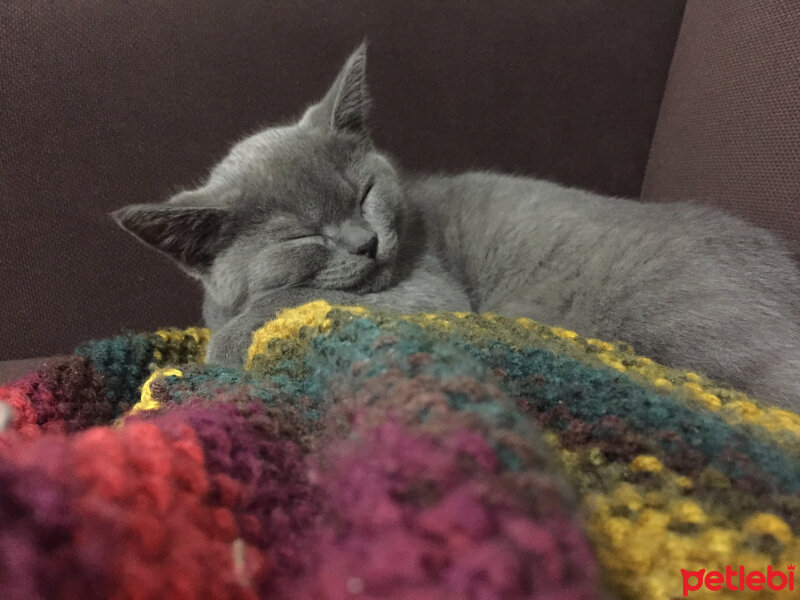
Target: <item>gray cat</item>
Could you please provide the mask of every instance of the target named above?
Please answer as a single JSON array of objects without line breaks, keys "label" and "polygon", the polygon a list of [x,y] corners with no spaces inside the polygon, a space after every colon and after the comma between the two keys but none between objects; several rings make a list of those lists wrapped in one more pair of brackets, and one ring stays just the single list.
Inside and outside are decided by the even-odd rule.
[{"label": "gray cat", "polygon": [[689,203],[650,204],[607,197],[538,180],[484,172],[425,177],[403,175],[372,145],[365,124],[369,98],[365,82],[366,53],[363,44],[348,60],[323,100],[307,109],[298,123],[267,129],[238,143],[199,189],[183,192],[162,204],[130,206],[113,213],[117,222],[144,242],[171,257],[205,286],[204,319],[214,331],[206,360],[228,366],[242,365],[252,332],[281,309],[321,297],[333,303],[363,304],[406,311],[460,310],[493,311],[569,328],[583,335],[631,343],[637,352],[667,364],[700,370],[717,379],[789,408],[800,409],[800,276],[785,246],[773,235],[716,210]]}]

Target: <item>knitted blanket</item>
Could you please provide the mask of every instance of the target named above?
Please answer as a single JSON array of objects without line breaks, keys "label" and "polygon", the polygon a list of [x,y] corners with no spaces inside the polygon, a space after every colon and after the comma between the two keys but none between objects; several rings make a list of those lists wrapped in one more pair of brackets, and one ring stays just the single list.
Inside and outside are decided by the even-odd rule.
[{"label": "knitted blanket", "polygon": [[665,368],[627,348],[526,320],[462,313],[399,315],[352,307],[332,307],[320,301],[284,313],[255,333],[245,371],[203,365],[207,329],[168,330],[90,342],[65,359],[46,363],[38,371],[0,388],[0,409],[0,498],[0,597],[7,599],[408,599],[543,599],[796,598],[794,564],[800,557],[800,417],[715,385],[699,374]]}]

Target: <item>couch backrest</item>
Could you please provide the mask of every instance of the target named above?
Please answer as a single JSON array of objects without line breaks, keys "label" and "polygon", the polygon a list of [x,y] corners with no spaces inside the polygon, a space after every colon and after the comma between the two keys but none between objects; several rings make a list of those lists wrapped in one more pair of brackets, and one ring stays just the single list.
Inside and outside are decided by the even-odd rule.
[{"label": "couch backrest", "polygon": [[786,237],[796,246],[800,239],[800,2],[789,0],[727,0],[720,2],[690,0],[687,4],[655,135],[642,192],[642,198],[664,200],[691,198],[715,204]]},{"label": "couch backrest", "polygon": [[374,138],[407,168],[433,170],[491,168],[533,174],[605,192],[633,196],[639,192],[684,1],[576,0],[505,1],[461,0],[316,0],[302,3],[247,0],[164,1],[3,0],[0,11],[0,360],[67,352],[86,338],[112,335],[125,328],[144,331],[165,325],[185,326],[200,321],[200,289],[166,259],[149,251],[114,226],[107,212],[127,204],[163,200],[179,188],[197,182],[236,139],[266,123],[289,118],[325,91],[344,58],[366,35],[369,40],[369,78],[375,101],[372,122]]}]

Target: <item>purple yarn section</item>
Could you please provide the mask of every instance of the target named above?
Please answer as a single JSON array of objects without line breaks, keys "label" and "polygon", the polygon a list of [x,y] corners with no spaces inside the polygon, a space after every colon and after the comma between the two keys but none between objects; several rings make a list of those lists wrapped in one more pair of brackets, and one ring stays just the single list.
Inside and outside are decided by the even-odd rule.
[{"label": "purple yarn section", "polygon": [[92,426],[109,424],[112,419],[112,408],[106,393],[106,387],[102,378],[85,357],[75,355],[47,362],[35,372],[25,376],[14,383],[14,387],[24,392],[36,414],[36,422],[45,433],[74,432],[86,429]]},{"label": "purple yarn section", "polygon": [[317,597],[335,600],[351,598],[395,600],[400,598],[501,600],[534,599],[560,600],[597,598],[597,579],[591,548],[566,511],[551,510],[548,514],[533,518],[515,492],[514,475],[501,470],[493,450],[480,435],[462,428],[435,435],[390,419],[372,430],[359,431],[356,439],[334,440],[320,452],[318,465],[311,475],[324,490],[326,501],[321,523],[309,542],[306,577],[283,590],[287,597]]},{"label": "purple yarn section", "polygon": [[79,542],[75,535],[82,517],[73,509],[76,492],[73,482],[59,474],[72,473],[73,465],[61,438],[41,439],[31,445],[19,445],[13,448],[15,455],[0,457],[0,525],[0,596],[5,600],[29,600],[43,598],[79,598],[89,600],[106,598],[105,585],[109,552],[98,536]]},{"label": "purple yarn section", "polygon": [[243,540],[268,554],[273,568],[285,576],[298,574],[300,570],[304,533],[319,512],[320,490],[309,482],[303,449],[281,434],[287,423],[286,417],[277,410],[267,415],[262,405],[237,396],[238,402],[209,402],[198,398],[158,416],[154,421],[165,433],[175,435],[187,425],[192,428],[204,453],[205,465],[211,484],[209,502],[231,506]]},{"label": "purple yarn section", "polygon": [[[363,394],[340,401],[330,414],[328,432],[306,448],[288,439],[283,430],[297,417],[292,411],[268,410],[240,394],[223,403],[196,398],[147,418],[175,438],[189,425],[203,450],[210,482],[209,501],[231,506],[243,539],[263,552],[271,569],[260,591],[263,597],[345,599],[455,598],[498,599],[597,599],[597,575],[593,553],[547,472],[538,472],[532,485],[529,472],[511,473],[503,466],[490,440],[472,419],[442,408],[445,397],[437,382],[386,376],[366,383]],[[423,425],[402,408],[414,392],[440,409],[438,416]],[[469,389],[475,397],[487,391],[473,381],[458,383],[457,390]],[[540,500],[528,497],[533,489],[549,496]]]}]

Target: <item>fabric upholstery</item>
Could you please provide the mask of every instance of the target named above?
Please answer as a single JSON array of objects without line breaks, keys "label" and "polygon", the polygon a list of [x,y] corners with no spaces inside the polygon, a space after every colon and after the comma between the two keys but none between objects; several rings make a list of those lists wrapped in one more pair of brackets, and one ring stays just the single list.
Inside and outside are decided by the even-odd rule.
[{"label": "fabric upholstery", "polygon": [[38,368],[41,364],[50,360],[58,360],[62,357],[53,357],[51,358],[31,358],[18,360],[0,361],[0,384],[10,382]]},{"label": "fabric upholstery", "polygon": [[718,2],[690,0],[687,5],[663,102],[642,192],[642,198],[664,200],[692,198],[715,204],[785,236],[797,243],[800,239],[800,79],[800,4],[791,0],[729,0]]},{"label": "fabric upholstery", "polygon": [[0,360],[67,352],[81,339],[169,325],[182,326],[199,323],[200,291],[188,277],[175,284],[177,268],[115,227],[106,213],[125,204],[163,200],[183,186],[196,184],[237,138],[270,122],[290,118],[326,89],[346,55],[367,35],[369,42],[369,78],[375,101],[372,125],[376,142],[389,149],[405,168],[439,170],[491,168],[538,175],[615,194],[638,195],[684,1],[639,2],[627,0],[595,0],[522,2],[360,0],[293,2],[205,0],[201,2],[106,2],[98,0],[6,0],[0,4],[0,103],[3,127],[0,156]]}]

